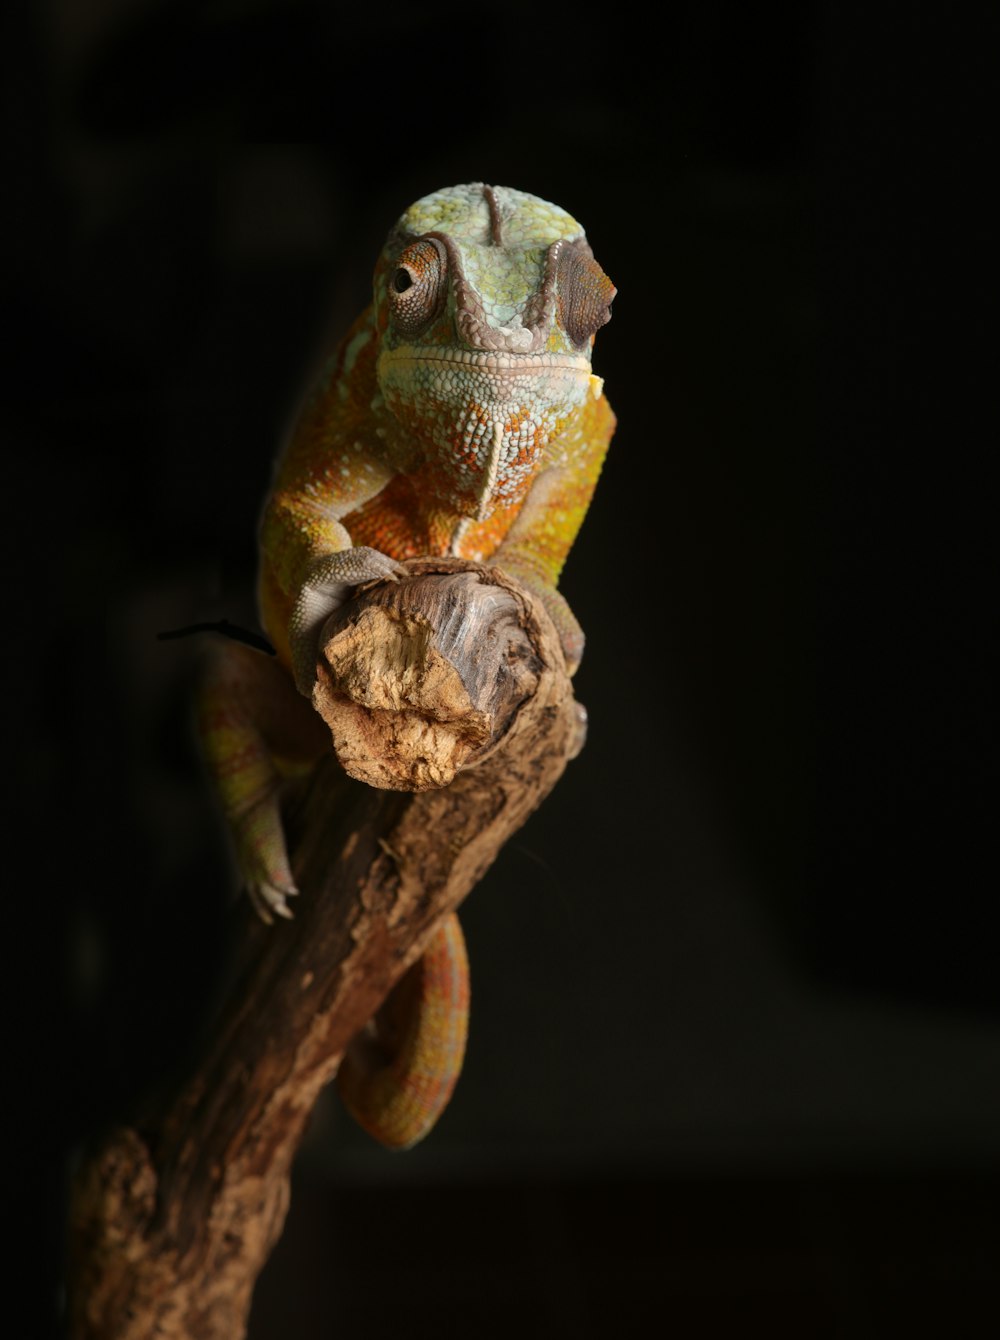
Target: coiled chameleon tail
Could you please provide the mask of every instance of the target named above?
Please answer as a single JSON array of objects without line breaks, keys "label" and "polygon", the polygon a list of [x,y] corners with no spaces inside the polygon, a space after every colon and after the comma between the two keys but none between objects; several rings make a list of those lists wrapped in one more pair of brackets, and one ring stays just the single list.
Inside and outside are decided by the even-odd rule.
[{"label": "coiled chameleon tail", "polygon": [[366,1029],[351,1044],[337,1075],[337,1088],[344,1103],[360,1126],[389,1149],[408,1149],[427,1135],[448,1103],[461,1072],[467,1037],[470,987],[466,947],[457,915],[443,918],[421,958],[406,973]]}]

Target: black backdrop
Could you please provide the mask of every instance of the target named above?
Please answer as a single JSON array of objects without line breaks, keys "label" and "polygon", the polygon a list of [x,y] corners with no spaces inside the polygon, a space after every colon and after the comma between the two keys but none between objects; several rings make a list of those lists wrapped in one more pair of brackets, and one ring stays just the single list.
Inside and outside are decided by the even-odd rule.
[{"label": "black backdrop", "polygon": [[301,1158],[287,1234],[262,1281],[251,1336],[387,1335],[423,1289],[436,1334],[630,1334],[650,1307],[694,1335],[764,1318],[775,1335],[893,1335],[902,1316],[947,1321],[996,1281],[988,1204],[995,1187],[1000,1092],[994,938],[993,705],[985,660],[995,607],[987,462],[992,455],[986,44],[972,28],[842,6],[677,6],[656,20],[387,5],[348,13],[314,0],[12,6],[4,43],[3,414],[14,789],[20,802],[11,838],[15,1042],[27,1046],[22,1110],[39,1157],[32,1198],[45,1209],[45,1300],[55,1296],[62,1180],[74,1147],[179,1057],[210,996],[227,923],[231,878],[186,722],[198,648],[155,640],[157,630],[220,616],[251,624],[254,525],[276,444],[319,353],[365,302],[371,267],[388,225],[413,198],[467,179],[514,185],[558,202],[579,218],[621,293],[595,355],[621,426],[563,586],[590,639],[577,685],[593,724],[586,752],[465,906],[475,999],[468,1065],[451,1108],[425,1146],[402,1159],[373,1148],[324,1100]]}]

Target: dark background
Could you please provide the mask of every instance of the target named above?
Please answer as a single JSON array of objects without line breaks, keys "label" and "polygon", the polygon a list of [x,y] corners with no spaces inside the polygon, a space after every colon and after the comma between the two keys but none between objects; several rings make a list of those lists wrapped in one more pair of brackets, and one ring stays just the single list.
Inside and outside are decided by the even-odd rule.
[{"label": "dark background", "polygon": [[464,907],[474,998],[467,1070],[437,1131],[412,1155],[386,1155],[323,1100],[299,1162],[287,1232],[259,1285],[252,1340],[281,1336],[489,1335],[636,1334],[652,1315],[686,1336],[766,1325],[772,1335],[861,1337],[962,1330],[995,1290],[1000,1032],[995,968],[994,709],[986,658],[996,607],[988,460],[995,448],[986,114],[990,42],[968,22],[840,5],[678,6],[652,19],[460,6],[355,8],[295,1],[49,3],[9,8],[3,45],[2,388],[14,788],[10,1034],[26,1055],[23,1112],[33,1203],[43,1210],[43,1281],[33,1296],[39,1334],[58,1305],[61,1189],[73,1149],[179,1057],[211,994],[229,916],[232,880],[187,723],[198,645],[156,642],[158,630],[223,616],[251,625],[255,524],[276,446],[320,353],[366,302],[371,267],[389,225],[412,200],[444,185],[482,179],[552,198],[578,217],[621,294],[594,356],[621,426],[562,585],[590,639],[577,687],[593,723],[588,748]]}]

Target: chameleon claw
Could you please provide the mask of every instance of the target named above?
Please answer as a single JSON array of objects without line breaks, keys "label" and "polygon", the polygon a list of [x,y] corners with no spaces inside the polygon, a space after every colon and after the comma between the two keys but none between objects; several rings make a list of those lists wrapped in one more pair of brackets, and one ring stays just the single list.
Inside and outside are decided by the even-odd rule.
[{"label": "chameleon claw", "polygon": [[253,884],[246,885],[246,892],[254,909],[260,920],[269,925],[273,924],[274,919],[269,909],[260,892]]},{"label": "chameleon claw", "polygon": [[396,582],[403,576],[407,575],[407,570],[405,566],[393,560],[387,560],[391,566],[387,565],[385,571],[380,573],[377,580],[384,580]]},{"label": "chameleon claw", "polygon": [[298,896],[299,890],[293,885],[280,887],[260,882],[251,882],[246,888],[256,913],[265,924],[272,925],[276,916],[289,920],[295,918],[286,901],[288,897]]}]

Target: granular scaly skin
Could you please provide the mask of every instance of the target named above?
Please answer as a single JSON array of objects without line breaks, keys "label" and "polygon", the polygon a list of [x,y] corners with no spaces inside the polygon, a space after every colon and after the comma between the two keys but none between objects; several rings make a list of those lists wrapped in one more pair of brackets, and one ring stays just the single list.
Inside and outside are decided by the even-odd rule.
[{"label": "granular scaly skin", "polygon": [[[587,509],[616,423],[599,381],[590,370],[595,332],[608,320],[615,289],[594,258],[579,224],[559,207],[517,190],[474,183],[437,191],[412,205],[395,225],[375,269],[373,303],[354,323],[307,401],[281,457],[262,518],[258,592],[262,621],[278,652],[278,665],[236,643],[225,648],[205,685],[201,702],[202,735],[250,894],[264,920],[291,915],[287,901],[294,893],[277,803],[281,777],[314,763],[320,746],[308,703],[315,677],[319,630],[357,583],[394,575],[398,561],[417,556],[449,554],[497,563],[541,599],[556,623],[571,674],[583,653],[583,634],[556,584]],[[410,1145],[431,1127],[448,1100],[461,1066],[469,985],[457,919],[450,917],[427,952],[426,971],[419,972],[405,1056],[419,1059],[419,1083],[403,1058],[364,1084],[345,1064],[342,1085],[364,1127],[393,1147]]]}]

